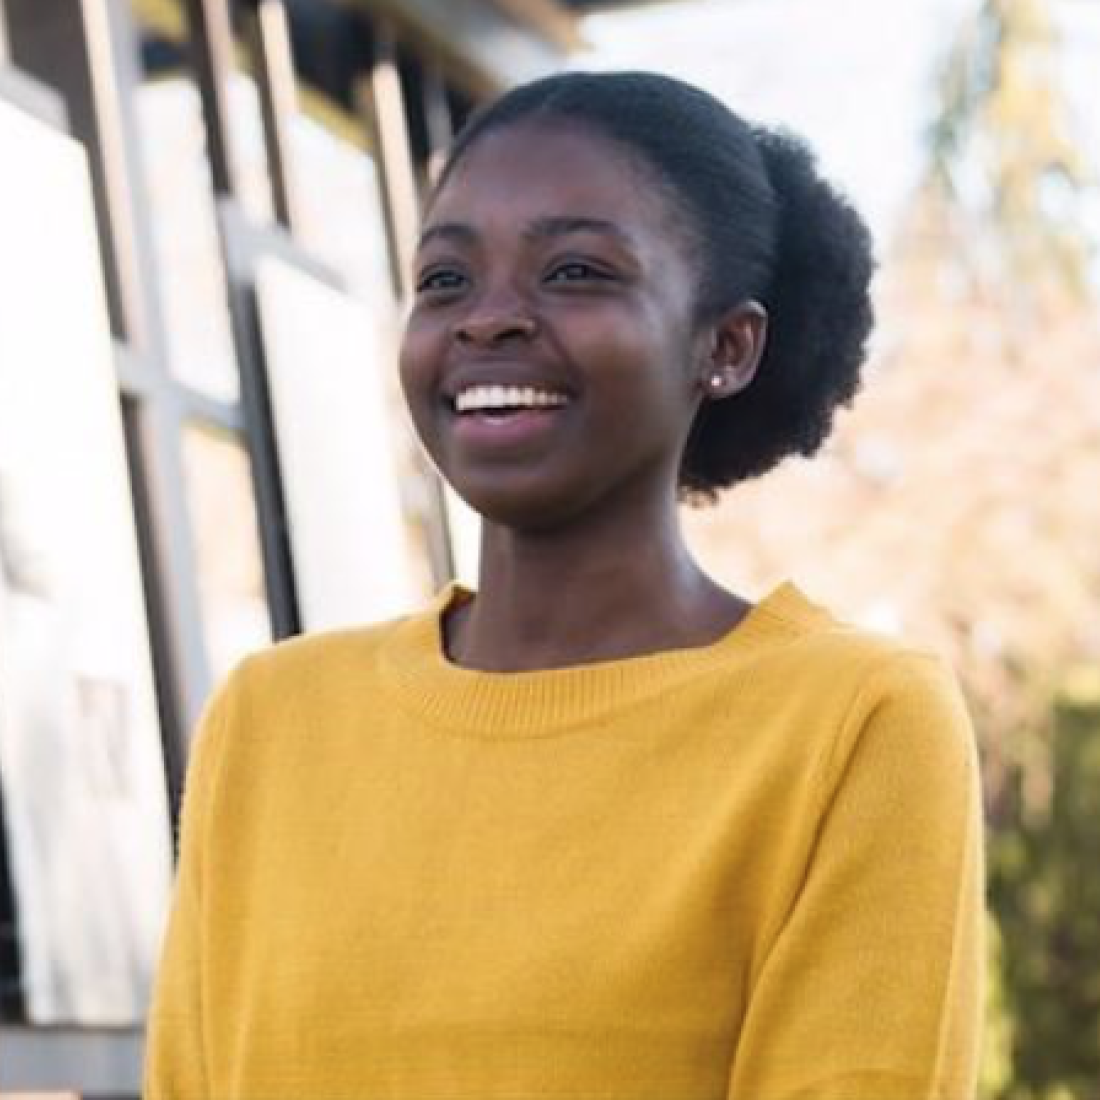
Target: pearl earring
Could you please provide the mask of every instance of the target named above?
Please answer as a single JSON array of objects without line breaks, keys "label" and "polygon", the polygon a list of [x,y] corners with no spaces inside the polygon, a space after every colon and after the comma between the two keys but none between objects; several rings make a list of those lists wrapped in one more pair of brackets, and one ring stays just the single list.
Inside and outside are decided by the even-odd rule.
[{"label": "pearl earring", "polygon": [[722,375],[718,374],[710,376],[709,383],[712,388],[716,389],[722,386],[724,381]]}]

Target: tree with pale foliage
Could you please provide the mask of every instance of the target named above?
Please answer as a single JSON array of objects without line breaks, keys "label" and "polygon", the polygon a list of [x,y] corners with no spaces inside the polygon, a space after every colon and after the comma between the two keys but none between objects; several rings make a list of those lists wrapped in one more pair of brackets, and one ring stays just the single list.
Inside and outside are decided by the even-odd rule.
[{"label": "tree with pale foliage", "polygon": [[[1073,883],[1093,876],[1081,863],[1089,841],[1100,851],[1100,767],[1065,769],[1064,759],[1091,760],[1100,746],[1100,546],[1100,328],[1078,205],[1091,177],[1072,135],[1059,80],[1059,42],[1052,3],[1041,0],[986,0],[962,29],[943,66],[940,108],[930,134],[928,171],[904,227],[888,253],[878,289],[879,332],[862,395],[841,419],[827,452],[810,462],[791,462],[762,482],[737,488],[725,508],[687,515],[691,536],[715,576],[762,591],[787,574],[851,619],[928,643],[949,656],[959,670],[979,728],[991,831],[992,897],[1002,932],[998,995],[1011,1018],[997,1017],[985,1089],[989,1097],[1092,1099],[1080,1082],[1100,1080],[1100,917],[1084,908]],[[1092,798],[1091,819],[1079,817]]]}]

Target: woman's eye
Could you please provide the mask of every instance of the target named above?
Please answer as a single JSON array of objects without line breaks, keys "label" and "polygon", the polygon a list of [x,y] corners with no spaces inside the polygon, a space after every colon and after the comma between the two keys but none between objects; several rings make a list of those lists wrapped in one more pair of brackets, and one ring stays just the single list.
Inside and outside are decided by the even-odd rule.
[{"label": "woman's eye", "polygon": [[465,284],[465,276],[460,272],[453,269],[437,269],[424,273],[417,282],[416,289],[418,293],[445,292],[459,289]]},{"label": "woman's eye", "polygon": [[607,280],[612,277],[606,272],[582,261],[570,261],[558,265],[551,270],[547,277],[547,282],[565,282],[584,281],[596,279]]}]

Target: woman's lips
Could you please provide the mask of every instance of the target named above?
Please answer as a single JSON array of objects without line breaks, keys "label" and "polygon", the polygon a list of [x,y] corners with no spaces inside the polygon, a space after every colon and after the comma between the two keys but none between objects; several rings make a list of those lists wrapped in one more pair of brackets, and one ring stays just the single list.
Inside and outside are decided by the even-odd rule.
[{"label": "woman's lips", "polygon": [[453,429],[456,439],[464,445],[481,449],[506,448],[538,440],[557,428],[567,413],[568,406],[518,409],[504,413],[482,411],[453,414]]}]

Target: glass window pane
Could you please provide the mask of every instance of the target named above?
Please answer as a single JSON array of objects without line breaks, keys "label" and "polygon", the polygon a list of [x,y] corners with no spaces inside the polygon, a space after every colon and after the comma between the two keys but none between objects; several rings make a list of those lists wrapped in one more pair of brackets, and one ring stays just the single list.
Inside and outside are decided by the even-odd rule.
[{"label": "glass window pane", "polygon": [[258,89],[254,80],[244,73],[234,72],[229,79],[229,100],[241,203],[251,220],[260,225],[274,224],[275,218],[271,182],[268,166],[262,112]]},{"label": "glass window pane", "polygon": [[399,473],[398,482],[406,517],[407,535],[419,586],[429,590],[433,585],[430,562],[430,529],[442,519],[434,514],[435,502],[428,480],[431,475],[409,421],[397,378],[396,363],[401,321],[392,286],[379,171],[373,155],[305,114],[298,114],[290,127],[295,169],[309,185],[298,189],[299,238],[305,247],[344,278],[349,293],[369,310],[374,321],[377,358],[362,369],[375,369],[382,379],[382,397],[387,422],[391,425]]},{"label": "glass window pane", "polygon": [[345,279],[349,290],[366,303],[391,311],[395,308],[391,281],[380,178],[375,158],[370,151],[355,146],[305,114],[295,116],[289,128],[294,170],[301,181],[297,195],[299,223],[298,231],[302,244],[316,257],[331,267]]},{"label": "glass window pane", "polygon": [[0,780],[19,926],[18,939],[28,1021],[41,1025],[133,1027],[144,1016],[172,874],[163,756],[133,506],[86,154],[80,143],[0,101],[0,145],[5,155],[0,214],[0,684]]},{"label": "glass window pane", "polygon": [[176,377],[217,398],[234,402],[240,390],[226,295],[226,281],[220,250],[211,177],[198,89],[188,76],[174,75],[142,85],[138,97],[138,119],[141,127],[152,216],[153,238],[157,257],[171,368]]},{"label": "glass window pane", "polygon": [[247,454],[239,442],[193,425],[184,432],[184,459],[195,544],[195,556],[208,651],[214,676],[220,681],[241,657],[271,642],[271,630],[265,591],[250,464]]},{"label": "glass window pane", "polygon": [[257,298],[286,503],[302,622],[306,630],[326,629],[402,615],[419,605],[426,596],[423,560],[408,536],[408,516],[400,492],[401,475],[393,437],[394,418],[388,404],[384,374],[390,366],[375,318],[362,304],[281,260],[267,259],[260,266],[257,279]]}]

